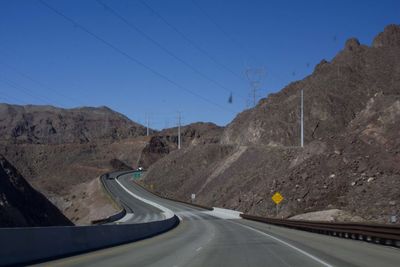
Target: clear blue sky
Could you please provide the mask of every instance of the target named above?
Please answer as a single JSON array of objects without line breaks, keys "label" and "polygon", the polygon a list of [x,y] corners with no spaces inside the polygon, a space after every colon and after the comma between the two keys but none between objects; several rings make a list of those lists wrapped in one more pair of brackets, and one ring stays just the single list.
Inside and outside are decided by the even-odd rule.
[{"label": "clear blue sky", "polygon": [[[254,68],[265,67],[267,73],[260,92],[260,97],[279,90],[292,81],[300,79],[310,74],[317,63],[323,58],[330,60],[343,46],[346,39],[356,37],[364,44],[371,44],[373,37],[389,23],[400,24],[400,1],[321,1],[213,0],[141,0],[162,16],[164,21],[139,0],[100,0],[113,9],[106,8],[94,0],[46,0],[48,4],[76,22],[76,26],[36,0],[0,0],[0,102],[23,104],[48,104],[67,108],[81,106],[100,106],[105,105],[126,115],[133,120],[144,123],[145,113],[149,114],[151,127],[155,128],[172,127],[176,122],[176,111],[182,111],[184,123],[199,121],[210,121],[222,125],[229,123],[237,113],[245,109],[250,86],[245,82],[244,70],[248,67]],[[104,41],[100,41],[83,30],[81,25]],[[233,104],[228,103],[229,93],[233,92]],[[157,74],[133,61],[143,63]],[[141,35],[134,27],[140,29]],[[156,42],[149,41],[148,36]],[[129,23],[123,22],[121,17]]]}]

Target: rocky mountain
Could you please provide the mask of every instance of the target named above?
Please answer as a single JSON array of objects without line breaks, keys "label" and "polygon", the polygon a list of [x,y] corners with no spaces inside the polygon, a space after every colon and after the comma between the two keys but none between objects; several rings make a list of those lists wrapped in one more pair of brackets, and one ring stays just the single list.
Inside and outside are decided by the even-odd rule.
[{"label": "rocky mountain", "polygon": [[[400,142],[399,138],[400,128],[399,106],[400,88],[400,25],[389,25],[374,40],[371,46],[363,45],[355,38],[349,39],[342,50],[330,61],[322,60],[315,68],[313,73],[304,79],[290,84],[280,91],[261,100],[256,107],[242,112],[222,131],[217,143],[201,146],[192,146],[172,153],[153,164],[145,178],[146,185],[152,185],[159,193],[189,201],[191,193],[196,193],[196,199],[202,204],[227,207],[260,215],[275,216],[275,206],[269,197],[278,190],[286,198],[281,206],[279,216],[288,217],[302,213],[322,210],[339,209],[372,221],[387,222],[390,215],[400,213],[400,196],[397,189],[400,185]],[[304,90],[305,148],[300,147],[300,90]]]},{"label": "rocky mountain", "polygon": [[[48,106],[24,106],[0,104],[0,151],[28,180],[32,186],[54,202],[71,219],[76,223],[83,224],[90,223],[90,220],[99,218],[84,216],[91,207],[99,211],[92,216],[102,215],[107,216],[115,210],[110,207],[107,196],[103,194],[101,186],[91,182],[105,172],[113,170],[116,162],[121,161],[120,164],[131,166],[136,163],[143,149],[148,142],[145,128],[122,115],[106,107],[65,109]],[[91,192],[92,198],[97,199],[97,204],[91,201],[85,191]]]},{"label": "rocky mountain", "polygon": [[304,90],[304,96],[305,140],[307,142],[324,138],[345,130],[349,122],[355,118],[357,113],[363,109],[369,100],[377,93],[382,93],[386,95],[395,95],[399,93],[398,87],[400,78],[399,59],[399,26],[391,25],[375,38],[372,47],[361,45],[357,39],[352,38],[347,41],[343,50],[330,61],[322,60],[315,68],[314,72],[303,80],[292,83],[279,92],[271,95],[259,102],[256,108],[244,111],[228,125],[223,136],[223,143],[230,144],[260,144],[291,146],[299,146],[300,90]]},{"label": "rocky mountain", "polygon": [[2,142],[18,144],[55,144],[78,143],[86,143],[101,140],[109,140],[113,141],[138,136],[145,135],[145,128],[142,126],[133,122],[121,114],[114,111],[106,107],[94,108],[87,107],[71,109],[63,109],[50,106],[34,106],[32,105],[24,106],[0,104],[0,134]]},{"label": "rocky mountain", "polygon": [[0,227],[54,226],[61,225],[73,225],[54,205],[41,194],[32,188],[15,168],[0,154]]}]

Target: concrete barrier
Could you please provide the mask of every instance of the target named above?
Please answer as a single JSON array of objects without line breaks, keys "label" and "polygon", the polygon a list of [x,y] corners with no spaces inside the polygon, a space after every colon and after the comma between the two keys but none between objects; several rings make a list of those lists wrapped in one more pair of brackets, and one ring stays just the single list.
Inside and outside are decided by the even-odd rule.
[{"label": "concrete barrier", "polygon": [[151,237],[167,231],[173,228],[179,224],[179,220],[176,215],[171,218],[166,220],[139,224],[113,225],[87,226],[49,227],[17,228],[0,228],[0,266],[18,265],[22,265],[49,260],[72,255],[131,242]]},{"label": "concrete barrier", "polygon": [[106,218],[96,220],[92,220],[91,223],[94,224],[104,224],[117,221],[123,218],[127,213],[125,209],[123,209],[117,213]]}]

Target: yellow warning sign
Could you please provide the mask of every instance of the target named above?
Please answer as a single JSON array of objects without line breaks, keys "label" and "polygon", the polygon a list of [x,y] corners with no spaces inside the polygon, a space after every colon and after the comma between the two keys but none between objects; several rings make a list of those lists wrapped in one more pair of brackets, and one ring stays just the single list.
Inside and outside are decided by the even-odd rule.
[{"label": "yellow warning sign", "polygon": [[274,204],[278,204],[284,199],[282,195],[278,192],[277,192],[272,196],[272,200],[276,203]]}]

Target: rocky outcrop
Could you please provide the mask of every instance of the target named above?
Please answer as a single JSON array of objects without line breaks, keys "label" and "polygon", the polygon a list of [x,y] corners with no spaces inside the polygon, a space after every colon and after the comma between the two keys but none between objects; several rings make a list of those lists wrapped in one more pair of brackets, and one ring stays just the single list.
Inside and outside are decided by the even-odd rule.
[{"label": "rocky outcrop", "polygon": [[384,31],[377,36],[374,40],[372,46],[376,48],[387,47],[400,47],[400,29],[398,25],[392,24],[385,27]]},{"label": "rocky outcrop", "polygon": [[[140,158],[137,165],[147,168],[157,161],[178,148],[178,127],[163,130],[154,134],[151,138],[150,141],[143,150]],[[220,127],[212,123],[193,123],[181,127],[181,148],[187,148],[193,146],[219,143],[218,142],[223,131],[223,127]]]},{"label": "rocky outcrop", "polygon": [[31,187],[14,167],[0,154],[0,227],[52,226],[61,225],[73,225],[54,205],[41,194]]}]

